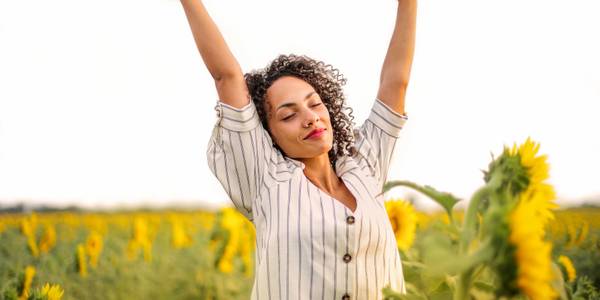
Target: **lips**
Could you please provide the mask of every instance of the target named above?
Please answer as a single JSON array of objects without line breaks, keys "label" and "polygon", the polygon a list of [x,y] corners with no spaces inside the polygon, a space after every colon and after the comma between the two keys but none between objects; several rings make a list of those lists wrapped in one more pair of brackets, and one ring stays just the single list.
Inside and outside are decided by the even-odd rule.
[{"label": "lips", "polygon": [[318,128],[314,130],[309,133],[304,139],[308,139],[309,138],[313,135],[317,133],[319,133],[325,130],[325,128]]}]

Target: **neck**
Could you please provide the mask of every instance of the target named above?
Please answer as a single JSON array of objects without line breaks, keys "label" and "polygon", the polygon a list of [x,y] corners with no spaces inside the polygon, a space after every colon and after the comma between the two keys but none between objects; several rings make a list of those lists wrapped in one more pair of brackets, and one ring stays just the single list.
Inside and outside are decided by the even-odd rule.
[{"label": "neck", "polygon": [[334,170],[332,166],[327,152],[323,153],[323,154],[313,158],[305,158],[301,159],[305,166],[303,171],[306,177],[316,186],[330,194],[334,194],[334,191],[337,190],[340,183],[340,180]]}]

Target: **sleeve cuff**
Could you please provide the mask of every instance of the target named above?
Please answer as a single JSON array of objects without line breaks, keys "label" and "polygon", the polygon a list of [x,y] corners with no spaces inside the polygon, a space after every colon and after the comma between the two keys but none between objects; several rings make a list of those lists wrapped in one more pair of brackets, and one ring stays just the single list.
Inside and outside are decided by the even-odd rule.
[{"label": "sleeve cuff", "polygon": [[395,137],[399,137],[400,132],[403,127],[405,123],[408,119],[407,114],[401,114],[393,110],[379,99],[377,98],[373,105],[368,119],[374,123],[378,127],[388,134]]},{"label": "sleeve cuff", "polygon": [[253,129],[260,125],[260,119],[258,116],[254,103],[251,101],[245,106],[239,109],[234,107],[219,100],[218,100],[215,108],[217,111],[217,116],[220,120],[220,126],[226,129],[234,131],[248,131]]}]

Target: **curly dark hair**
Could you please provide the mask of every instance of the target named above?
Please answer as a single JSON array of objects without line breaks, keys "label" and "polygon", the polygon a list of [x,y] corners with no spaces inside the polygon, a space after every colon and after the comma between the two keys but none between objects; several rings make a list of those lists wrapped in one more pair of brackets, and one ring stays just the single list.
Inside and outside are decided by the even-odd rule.
[{"label": "curly dark hair", "polygon": [[[337,158],[347,154],[354,155],[356,151],[354,144],[354,118],[352,108],[345,106],[345,97],[343,93],[342,86],[346,84],[346,80],[341,73],[330,65],[303,55],[299,56],[294,54],[285,55],[281,54],[263,69],[255,70],[245,74],[244,76],[251,98],[254,103],[263,126],[272,137],[267,121],[267,113],[265,107],[265,98],[267,90],[275,80],[283,76],[294,76],[305,81],[312,86],[321,98],[329,113],[333,132],[333,145],[328,154],[334,172]],[[285,155],[284,151],[275,143],[275,148]],[[348,115],[343,111],[348,109]]]}]

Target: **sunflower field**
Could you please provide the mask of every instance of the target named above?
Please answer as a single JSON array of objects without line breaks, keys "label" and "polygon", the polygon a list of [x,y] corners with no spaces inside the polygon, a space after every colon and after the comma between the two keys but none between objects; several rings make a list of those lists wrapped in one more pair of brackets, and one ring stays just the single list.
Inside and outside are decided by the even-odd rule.
[{"label": "sunflower field", "polygon": [[[414,189],[436,201],[443,210],[439,213],[429,214],[417,211],[409,201],[393,198],[385,202],[403,262],[407,294],[401,294],[386,287],[381,292],[386,299],[600,299],[600,209],[591,207],[562,210],[554,203],[554,188],[547,183],[549,166],[544,155],[538,155],[539,145],[528,138],[523,144],[506,149],[498,158],[493,158],[483,175],[484,183],[472,196],[465,211],[454,209],[455,204],[464,200],[429,186],[406,181],[389,181],[384,187],[384,192],[398,186]],[[253,281],[255,234],[253,225],[233,208],[228,207],[215,212],[195,211],[42,212],[0,214],[0,299],[249,299]]]}]

